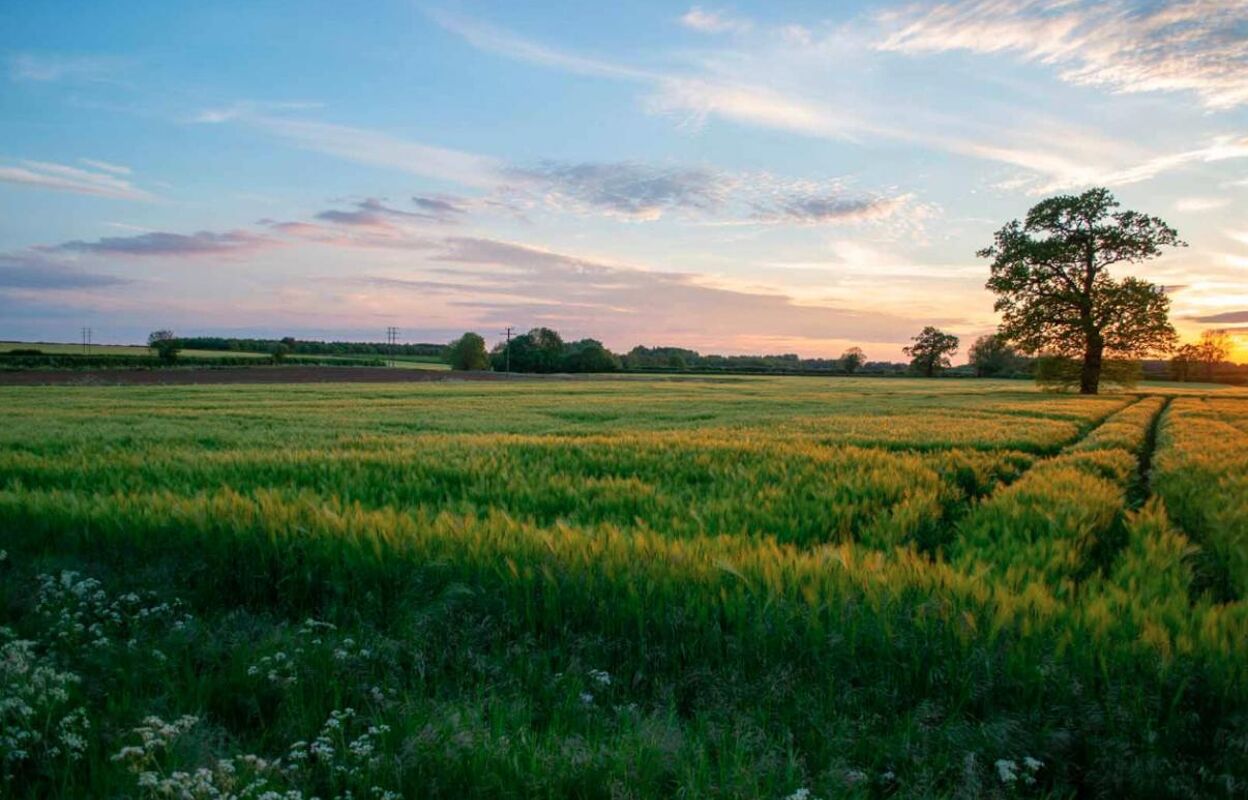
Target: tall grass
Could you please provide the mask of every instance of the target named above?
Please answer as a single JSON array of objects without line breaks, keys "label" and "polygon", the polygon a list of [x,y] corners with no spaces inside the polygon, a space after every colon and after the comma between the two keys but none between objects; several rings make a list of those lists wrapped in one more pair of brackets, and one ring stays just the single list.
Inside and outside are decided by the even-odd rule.
[{"label": "tall grass", "polygon": [[[759,380],[728,383],[632,383],[498,391],[525,407],[488,417],[458,416],[490,396],[477,387],[243,390],[150,394],[140,389],[63,397],[15,392],[21,425],[0,432],[0,623],[31,642],[23,660],[80,680],[40,707],[53,725],[80,707],[93,728],[81,755],[40,751],[11,769],[11,792],[55,796],[115,796],[183,790],[198,770],[213,790],[298,792],[302,796],[552,797],[1025,796],[1237,796],[1246,784],[1248,610],[1193,589],[1192,545],[1156,499],[1132,509],[1160,401],[897,390],[905,382],[826,384]],[[65,568],[101,579],[99,588],[48,590]],[[875,446],[863,446],[864,417],[876,420]]]}]

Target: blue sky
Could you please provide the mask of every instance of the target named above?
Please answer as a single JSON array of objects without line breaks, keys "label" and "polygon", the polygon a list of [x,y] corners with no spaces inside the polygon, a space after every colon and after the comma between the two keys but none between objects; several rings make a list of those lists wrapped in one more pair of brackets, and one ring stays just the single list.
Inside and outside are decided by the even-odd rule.
[{"label": "blue sky", "polygon": [[595,336],[613,348],[673,343],[713,352],[789,352],[829,356],[858,344],[873,358],[894,359],[918,328],[935,323],[969,340],[995,328],[984,263],[973,256],[997,228],[1044,196],[1108,184],[1128,207],[1164,216],[1191,245],[1131,271],[1171,288],[1175,321],[1186,337],[1212,327],[1248,330],[1248,11],[1242,1],[1114,2],[977,0],[958,3],[587,4],[583,3],[26,3],[7,11],[0,49],[0,339],[68,340],[89,324],[99,341],[141,341],[149,330],[379,339],[392,324],[409,340],[445,340],[472,328],[492,339],[505,326],[549,325],[570,337]]}]

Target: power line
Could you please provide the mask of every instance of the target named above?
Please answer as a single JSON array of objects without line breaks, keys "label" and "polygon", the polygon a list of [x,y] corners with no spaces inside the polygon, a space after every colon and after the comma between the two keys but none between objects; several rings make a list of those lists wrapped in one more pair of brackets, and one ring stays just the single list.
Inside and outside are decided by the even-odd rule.
[{"label": "power line", "polygon": [[81,329],[82,345],[84,354],[88,354],[90,348],[92,336],[92,329],[84,325]]}]

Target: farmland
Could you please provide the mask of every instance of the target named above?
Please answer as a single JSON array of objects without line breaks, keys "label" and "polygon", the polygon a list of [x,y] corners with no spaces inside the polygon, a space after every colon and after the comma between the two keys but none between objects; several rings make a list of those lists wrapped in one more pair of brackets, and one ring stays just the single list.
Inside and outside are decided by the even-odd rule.
[{"label": "farmland", "polygon": [[6,424],[0,428],[0,697],[0,740],[5,790],[15,796],[338,797],[894,797],[1243,796],[1248,775],[1248,392],[1161,388],[1094,397],[1040,394],[1014,382],[887,379],[725,378],[342,385],[0,388]]}]

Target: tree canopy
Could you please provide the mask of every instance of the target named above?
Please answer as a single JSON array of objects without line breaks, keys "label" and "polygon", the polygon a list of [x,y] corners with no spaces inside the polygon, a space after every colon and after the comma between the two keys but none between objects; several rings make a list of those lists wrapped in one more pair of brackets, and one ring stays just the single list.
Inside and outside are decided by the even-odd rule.
[{"label": "tree canopy", "polygon": [[1104,357],[1135,358],[1171,350],[1177,335],[1168,320],[1169,299],[1160,287],[1135,277],[1116,279],[1109,274],[1110,266],[1142,262],[1160,255],[1164,246],[1184,246],[1176,231],[1159,218],[1132,211],[1116,211],[1120,204],[1106,188],[1095,188],[1078,195],[1065,195],[1044,200],[1029,210],[1024,221],[1013,220],[995,233],[994,244],[977,252],[980,257],[993,259],[987,287],[998,295],[995,307],[1003,316],[1001,334],[1025,352],[1081,358],[1080,391],[1091,395],[1098,391]]},{"label": "tree canopy", "polygon": [[926,377],[932,377],[941,369],[950,366],[949,357],[958,351],[959,339],[954,335],[945,333],[934,327],[928,325],[916,336],[911,339],[915,343],[902,349],[912,360],[912,368]]},{"label": "tree canopy", "polygon": [[148,346],[155,351],[157,355],[162,361],[171,362],[176,360],[178,352],[181,348],[180,344],[172,330],[163,329],[151,332],[148,338]]},{"label": "tree canopy", "polygon": [[1023,361],[1005,338],[997,334],[980,336],[972,345],[968,352],[969,363],[974,368],[976,377],[997,377],[1013,375],[1019,372],[1023,365]]},{"label": "tree canopy", "polygon": [[453,370],[462,370],[467,371],[486,370],[490,368],[490,360],[486,350],[484,338],[474,332],[468,332],[451,343],[448,348],[444,358]]},{"label": "tree canopy", "polygon": [[848,349],[844,352],[840,358],[841,368],[848,374],[852,374],[858,371],[866,362],[866,358],[865,354],[861,348],[855,346]]}]

